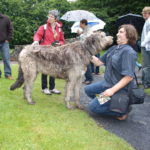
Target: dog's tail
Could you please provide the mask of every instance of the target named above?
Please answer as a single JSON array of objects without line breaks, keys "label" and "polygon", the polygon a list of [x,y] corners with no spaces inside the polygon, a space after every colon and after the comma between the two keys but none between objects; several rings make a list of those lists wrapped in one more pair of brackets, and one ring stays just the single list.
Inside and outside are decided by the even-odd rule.
[{"label": "dog's tail", "polygon": [[21,66],[19,66],[18,73],[18,77],[15,83],[11,85],[10,90],[15,90],[17,88],[21,87],[24,82],[23,72],[21,68]]}]

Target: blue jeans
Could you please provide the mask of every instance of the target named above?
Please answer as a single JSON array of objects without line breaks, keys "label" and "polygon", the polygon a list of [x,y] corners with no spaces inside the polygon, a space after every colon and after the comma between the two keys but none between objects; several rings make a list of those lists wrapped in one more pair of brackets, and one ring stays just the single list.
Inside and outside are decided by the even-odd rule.
[{"label": "blue jeans", "polygon": [[[98,74],[99,72],[99,68],[101,67],[97,66],[93,66],[95,65],[92,63],[91,64],[91,69],[92,73]],[[100,58],[100,53],[99,53],[95,55],[97,58]]]},{"label": "blue jeans", "polygon": [[115,116],[119,117],[123,115],[124,115],[124,113],[120,113],[114,112],[109,110],[110,101],[107,102],[101,105],[98,101],[96,97],[96,94],[99,94],[103,92],[107,89],[109,88],[104,80],[102,81],[88,85],[85,87],[85,91],[88,96],[93,99],[91,103],[89,105],[89,110],[94,113],[106,115]]},{"label": "blue jeans", "polygon": [[4,65],[4,71],[5,77],[10,76],[11,76],[11,73],[10,60],[9,45],[9,43],[7,42],[3,42],[5,43],[0,43],[0,50],[2,54],[3,61]]},{"label": "blue jeans", "polygon": [[93,79],[92,73],[91,71],[91,67],[90,63],[87,67],[87,70],[85,74],[85,79],[86,77],[85,81],[92,81]]}]

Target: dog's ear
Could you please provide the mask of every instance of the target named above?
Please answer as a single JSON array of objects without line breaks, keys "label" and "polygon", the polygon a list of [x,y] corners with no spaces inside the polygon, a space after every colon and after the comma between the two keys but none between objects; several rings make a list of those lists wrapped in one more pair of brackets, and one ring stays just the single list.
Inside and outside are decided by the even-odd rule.
[{"label": "dog's ear", "polygon": [[95,37],[93,36],[92,41],[93,45],[95,42]]},{"label": "dog's ear", "polygon": [[96,41],[99,41],[99,37],[98,39],[99,35],[98,33],[94,33],[92,37],[92,42],[94,45]]},{"label": "dog's ear", "polygon": [[93,39],[94,39],[93,35],[92,35],[86,38],[86,45],[88,48],[92,47],[93,43],[94,43]]}]

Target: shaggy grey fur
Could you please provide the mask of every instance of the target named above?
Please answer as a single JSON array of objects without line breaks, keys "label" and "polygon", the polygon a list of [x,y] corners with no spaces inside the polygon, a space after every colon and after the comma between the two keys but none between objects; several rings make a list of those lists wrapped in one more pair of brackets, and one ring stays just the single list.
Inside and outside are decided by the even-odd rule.
[{"label": "shaggy grey fur", "polygon": [[34,101],[33,101],[31,96],[33,83],[35,80],[39,72],[45,74],[55,77],[64,79],[67,81],[65,99],[66,105],[69,109],[73,107],[71,103],[70,102],[70,98],[73,96],[77,107],[81,108],[80,101],[80,89],[82,81],[82,77],[84,74],[86,70],[86,66],[90,63],[91,56],[96,54],[101,50],[102,50],[107,46],[112,44],[112,37],[110,36],[106,36],[104,32],[99,32],[101,33],[96,33],[87,38],[84,42],[77,41],[72,43],[57,47],[49,46],[36,46],[30,45],[25,47],[21,52],[19,56],[19,62],[21,67],[18,75],[18,79],[16,81],[11,87],[10,89],[13,90],[19,87],[24,83],[24,96],[27,100],[29,104],[34,104]]}]

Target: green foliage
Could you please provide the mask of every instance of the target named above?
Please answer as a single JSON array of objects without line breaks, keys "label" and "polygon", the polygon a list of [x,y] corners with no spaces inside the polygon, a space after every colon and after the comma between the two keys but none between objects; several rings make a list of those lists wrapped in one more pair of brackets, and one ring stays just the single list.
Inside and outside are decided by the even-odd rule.
[{"label": "green foliage", "polygon": [[[62,95],[45,95],[40,92],[40,76],[38,76],[33,89],[33,97],[37,103],[34,105],[29,105],[23,98],[23,94],[22,87],[14,91],[10,91],[9,88],[14,81],[7,80],[4,78],[0,78],[0,84],[4,86],[0,86],[0,136],[0,149],[3,150],[133,150],[133,148],[126,142],[105,130],[101,127],[96,124],[94,120],[90,118],[86,112],[76,109],[72,110],[68,110],[65,106],[63,99],[64,95],[64,87],[65,82],[62,80],[56,80],[56,85],[58,89],[62,91]],[[16,78],[17,74],[18,65],[12,65],[13,77]],[[1,64],[0,68],[3,69]]]},{"label": "green foliage", "polygon": [[117,28],[115,24],[118,17],[125,14],[130,13],[141,14],[141,12],[144,6],[149,6],[149,0],[142,0],[144,1],[138,0],[102,0],[93,0],[95,1],[87,0],[78,0],[77,2],[73,4],[78,9],[83,9],[88,10],[92,12],[99,18],[105,21],[106,23],[106,25],[104,31],[114,36],[115,36],[117,32]]},{"label": "green foliage", "polygon": [[2,14],[8,15],[11,20],[13,24],[14,30],[14,34],[13,39],[11,43],[11,45],[19,45],[32,43],[34,33],[38,28],[41,25],[47,22],[47,15],[49,10],[54,9],[58,9],[61,13],[61,15],[65,12],[71,7],[69,3],[65,0],[56,0],[58,1],[52,0],[8,0],[1,0],[0,3],[0,9]]},{"label": "green foliage", "polygon": [[[39,26],[45,23],[47,19],[47,12],[52,9],[58,9],[60,12],[60,16],[61,16],[66,12],[72,10],[78,9],[82,9],[87,10],[92,12],[99,18],[100,18],[106,22],[106,25],[104,31],[114,36],[116,35],[117,29],[115,25],[115,23],[118,17],[125,14],[130,13],[128,12],[140,14],[144,6],[149,5],[149,0],[142,0],[144,1],[138,0],[93,0],[95,1],[87,0],[78,0],[75,2],[69,2],[66,0],[1,0],[0,3],[0,12],[9,16],[13,24],[14,28],[14,36],[11,45],[19,45],[32,43],[33,36],[35,31],[37,30]],[[71,34],[71,26],[74,22],[70,22],[62,21],[64,26],[63,27],[64,32],[65,34],[65,38],[67,38],[76,36],[75,34]]]}]

